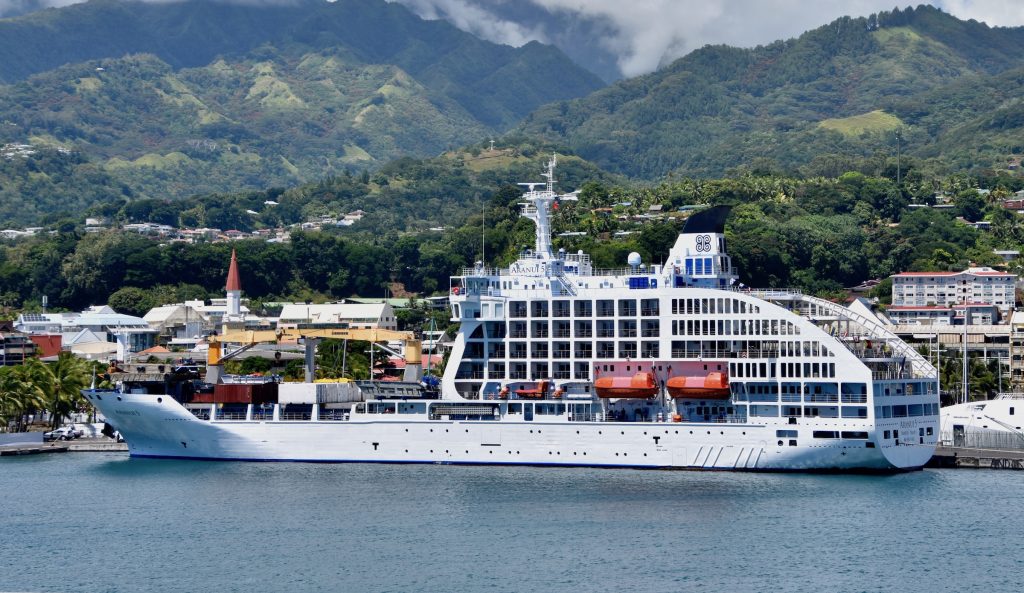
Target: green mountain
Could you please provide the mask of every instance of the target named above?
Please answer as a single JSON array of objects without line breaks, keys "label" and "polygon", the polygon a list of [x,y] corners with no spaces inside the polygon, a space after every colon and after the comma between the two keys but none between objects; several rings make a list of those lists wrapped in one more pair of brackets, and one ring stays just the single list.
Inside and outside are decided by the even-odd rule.
[{"label": "green mountain", "polygon": [[[971,96],[963,91],[971,86],[996,87],[1007,81],[998,74],[1024,66],[1024,28],[992,28],[974,21],[963,22],[934,8],[925,6],[859,18],[843,18],[793,39],[751,49],[709,45],[652,74],[620,82],[583,98],[551,104],[530,115],[517,130],[566,144],[583,157],[613,171],[648,178],[674,173],[714,177],[734,168],[780,168],[810,174],[837,174],[853,160],[895,152],[895,131],[900,129],[902,148],[914,156],[936,159],[935,168],[956,167],[983,158],[988,166],[1003,164],[1019,142],[975,149],[962,145],[970,130],[984,129],[982,121],[970,123],[993,104],[993,96]],[[995,96],[1012,95],[1020,86],[999,89]],[[946,160],[950,150],[967,157]],[[995,100],[1001,108],[1013,107]]]},{"label": "green mountain", "polygon": [[[251,6],[194,0],[180,3],[148,3],[98,0],[0,21],[0,70],[0,122],[0,144],[29,144],[35,149],[65,150],[77,156],[61,170],[52,159],[35,165],[0,167],[0,192],[14,221],[30,221],[46,200],[76,205],[83,197],[61,191],[77,184],[71,179],[40,186],[38,178],[88,172],[108,178],[114,196],[165,198],[297,184],[379,164],[405,155],[430,156],[498,134],[544,102],[583,95],[601,86],[601,82],[553,48],[533,43],[518,49],[484,42],[441,21],[423,21],[402,7],[377,0],[303,1],[282,6]],[[45,186],[57,194],[40,195],[34,188]]]}]

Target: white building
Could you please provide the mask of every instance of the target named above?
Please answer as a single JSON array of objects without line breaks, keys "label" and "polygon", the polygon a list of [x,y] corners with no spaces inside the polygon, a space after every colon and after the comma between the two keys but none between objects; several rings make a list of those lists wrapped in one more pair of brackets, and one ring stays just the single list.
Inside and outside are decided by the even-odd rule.
[{"label": "white building", "polygon": [[1017,275],[984,267],[974,267],[961,272],[904,272],[892,276],[892,306],[890,310],[905,307],[921,308],[926,307],[951,307],[965,303],[994,305],[1005,318],[1014,309]]},{"label": "white building", "polygon": [[384,303],[367,304],[353,303],[302,304],[285,304],[281,312],[278,323],[278,328],[295,328],[299,324],[320,324],[343,325],[354,328],[374,328],[396,330],[397,326],[394,310],[390,304]]},{"label": "white building", "polygon": [[[26,313],[19,316],[14,325],[17,330],[27,334],[62,335],[62,343],[85,343],[84,336],[94,336],[104,341],[114,343],[120,338],[130,352],[137,352],[153,346],[157,332],[142,318],[117,313],[108,307],[90,307],[80,313]],[[82,334],[83,330],[88,330],[88,334]]]}]

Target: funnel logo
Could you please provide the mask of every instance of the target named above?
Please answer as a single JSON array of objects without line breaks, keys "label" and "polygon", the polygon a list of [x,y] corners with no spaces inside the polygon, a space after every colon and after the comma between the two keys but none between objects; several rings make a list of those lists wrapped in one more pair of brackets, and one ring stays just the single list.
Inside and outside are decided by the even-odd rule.
[{"label": "funnel logo", "polygon": [[708,235],[698,235],[696,238],[696,252],[711,252],[711,237]]}]

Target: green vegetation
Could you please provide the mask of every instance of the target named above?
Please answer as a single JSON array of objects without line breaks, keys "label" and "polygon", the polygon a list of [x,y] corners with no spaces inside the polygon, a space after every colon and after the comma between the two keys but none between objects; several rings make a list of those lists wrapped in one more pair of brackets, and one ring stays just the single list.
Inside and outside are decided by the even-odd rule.
[{"label": "green vegetation", "polygon": [[1024,61],[1022,28],[990,28],[974,21],[964,22],[927,5],[860,18],[843,18],[793,39],[751,49],[708,45],[651,74],[622,81],[581,99],[546,105],[527,117],[516,131],[560,143],[607,170],[650,180],[669,174],[708,177],[746,171],[772,171],[805,177],[838,175],[896,151],[895,129],[900,128],[904,153],[919,157],[919,166],[935,177],[961,171],[1004,170],[1010,157],[1020,154],[1024,107],[1020,106]]},{"label": "green vegetation", "polygon": [[403,155],[430,156],[498,134],[547,101],[581,96],[602,86],[600,81],[553,48],[534,43],[517,49],[484,42],[442,21],[423,21],[401,6],[377,0],[301,1],[289,6],[250,6],[218,2],[144,3],[99,0],[0,22],[0,105],[0,143],[30,144],[36,149],[65,149],[72,154],[0,161],[1,221],[30,224],[46,213],[115,197],[173,199],[210,193],[293,185],[375,167]]},{"label": "green vegetation", "polygon": [[12,427],[16,432],[25,429],[27,416],[38,411],[47,411],[51,418],[51,428],[58,428],[67,416],[78,409],[85,401],[80,392],[89,385],[90,369],[89,364],[68,352],[61,352],[56,361],[48,364],[34,357],[22,365],[0,368],[0,428]]},{"label": "green vegetation", "polygon": [[[0,247],[0,303],[32,310],[46,294],[52,306],[74,309],[107,302],[119,310],[140,314],[157,304],[221,296],[230,250],[237,247],[245,292],[258,309],[262,302],[283,300],[320,301],[348,297],[444,293],[450,275],[480,259],[482,249],[489,264],[506,265],[533,242],[533,224],[519,216],[520,190],[511,181],[536,178],[540,156],[526,157],[521,153],[502,155],[512,167],[470,172],[471,154],[456,153],[428,160],[404,159],[385,166],[377,175],[343,176],[293,189],[188,199],[180,213],[171,203],[144,200],[110,204],[107,214],[125,221],[171,222],[191,216],[206,224],[269,225],[373,203],[384,210],[348,228],[313,232],[293,231],[289,244],[259,240],[200,244],[160,244],[155,240],[124,232],[82,233],[73,224],[62,232],[16,241]],[[1024,186],[1024,180],[1006,175],[981,178],[956,175],[940,179],[925,177],[913,159],[903,163],[900,184],[895,183],[893,162],[879,161],[879,174],[848,172],[835,177],[797,178],[766,174],[711,180],[684,178],[650,186],[634,186],[595,172],[587,162],[566,156],[559,171],[563,191],[579,189],[579,202],[565,202],[553,218],[556,248],[587,251],[599,268],[621,267],[630,251],[638,251],[647,262],[657,263],[672,245],[685,218],[680,206],[726,204],[735,206],[726,228],[731,251],[745,285],[795,288],[830,296],[870,278],[884,277],[903,270],[945,270],[1000,262],[992,249],[1020,249],[1024,242],[1024,219],[1002,208],[999,202]],[[953,207],[946,210],[908,206],[934,203],[937,191],[951,197]],[[639,218],[654,204],[669,214],[657,222]],[[991,221],[992,229],[982,233],[956,219]],[[263,208],[264,200],[278,203],[243,219],[244,208]],[[445,224],[444,232],[430,231],[426,224]],[[585,236],[556,236],[565,231],[585,231]],[[993,190],[984,196],[976,190],[979,185]]]},{"label": "green vegetation", "polygon": [[845,136],[859,136],[866,133],[875,133],[898,130],[903,124],[898,118],[881,110],[876,110],[869,113],[842,118],[832,118],[821,121],[818,126],[824,129],[837,131]]}]

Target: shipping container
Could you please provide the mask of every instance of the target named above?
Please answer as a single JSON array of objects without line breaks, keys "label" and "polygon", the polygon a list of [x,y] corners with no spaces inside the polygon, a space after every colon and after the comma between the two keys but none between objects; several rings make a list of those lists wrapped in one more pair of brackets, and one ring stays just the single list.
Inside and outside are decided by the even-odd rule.
[{"label": "shipping container", "polygon": [[215,384],[212,392],[206,392],[196,393],[191,403],[228,403],[251,404],[277,403],[278,393],[278,384],[272,382],[256,384]]},{"label": "shipping container", "polygon": [[362,392],[354,382],[339,382],[337,383],[284,383],[279,386],[279,402],[283,404],[323,404],[344,403],[362,401]]}]

